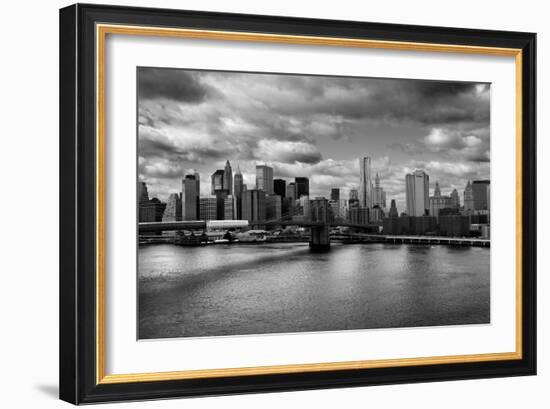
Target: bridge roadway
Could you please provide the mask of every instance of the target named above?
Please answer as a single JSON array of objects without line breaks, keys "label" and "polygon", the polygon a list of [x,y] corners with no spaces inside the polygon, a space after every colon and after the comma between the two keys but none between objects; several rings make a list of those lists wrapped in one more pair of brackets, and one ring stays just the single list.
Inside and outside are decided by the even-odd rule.
[{"label": "bridge roadway", "polygon": [[[181,230],[187,230],[204,229],[208,226],[206,221],[175,221],[171,222],[139,222],[139,233]],[[377,225],[372,225],[354,224],[343,222],[334,222],[330,223],[306,221],[290,221],[292,220],[282,221],[280,220],[276,221],[270,221],[250,223],[250,226],[291,226],[314,227],[322,227],[326,226],[333,227],[339,226],[341,227],[364,228],[370,228],[377,227]],[[224,229],[233,228],[242,228],[243,226],[239,224],[231,225],[229,223],[219,227]]]}]

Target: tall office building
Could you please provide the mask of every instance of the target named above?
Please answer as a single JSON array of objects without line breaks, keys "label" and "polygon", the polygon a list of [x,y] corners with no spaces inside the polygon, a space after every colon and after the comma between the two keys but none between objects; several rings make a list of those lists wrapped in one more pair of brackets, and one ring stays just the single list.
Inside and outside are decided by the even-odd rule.
[{"label": "tall office building", "polygon": [[205,221],[210,220],[217,220],[217,200],[216,196],[206,196],[200,197],[200,219]]},{"label": "tall office building", "polygon": [[229,190],[225,190],[221,189],[223,190],[217,190],[215,191],[215,195],[217,203],[217,212],[216,219],[219,220],[224,220],[225,218],[225,201],[228,196],[229,196]]},{"label": "tall office building", "polygon": [[352,200],[358,200],[359,198],[359,194],[357,189],[351,189],[349,193],[349,199]]},{"label": "tall office building", "polygon": [[301,196],[309,196],[309,179],[306,177],[296,177],[295,179],[296,195],[296,199],[300,199]]},{"label": "tall office building", "polygon": [[361,207],[370,208],[373,206],[373,201],[371,173],[371,157],[363,157],[359,159],[360,175],[359,195],[359,199]]},{"label": "tall office building", "polygon": [[339,201],[340,199],[340,189],[338,188],[332,188],[331,191],[331,195],[330,200],[333,201]]},{"label": "tall office building", "polygon": [[296,194],[296,187],[295,183],[292,182],[288,184],[286,188],[286,197],[290,199],[292,200],[290,201],[294,201],[297,199]]},{"label": "tall office building", "polygon": [[137,195],[139,204],[140,203],[144,203],[149,202],[149,198],[147,186],[145,182],[138,182],[138,193]]},{"label": "tall office building", "polygon": [[468,182],[464,191],[464,211],[469,211],[474,210],[474,199],[472,185],[470,181],[468,179]]},{"label": "tall office building", "polygon": [[474,206],[474,210],[488,210],[488,204],[487,187],[491,185],[489,180],[476,180],[472,182],[472,187]]},{"label": "tall office building", "polygon": [[434,195],[430,197],[430,216],[436,217],[436,220],[439,220],[439,213],[441,209],[452,208],[452,198],[449,196],[445,196],[441,195],[441,192],[438,181],[436,183],[434,191]]},{"label": "tall office building", "polygon": [[229,195],[224,198],[224,206],[223,219],[226,220],[234,220],[236,219],[235,215],[234,206],[234,196],[230,195]]},{"label": "tall office building", "polygon": [[264,191],[258,190],[248,190],[243,193],[242,200],[242,219],[247,220],[251,223],[260,221],[261,222],[265,221],[266,217],[266,195]]},{"label": "tall office building", "polygon": [[194,173],[196,185],[197,193],[199,196],[200,198],[200,175],[196,170]]},{"label": "tall office building", "polygon": [[391,202],[389,213],[389,217],[392,218],[397,218],[398,216],[398,211],[396,207],[396,203],[394,199],[392,199]]},{"label": "tall office building", "polygon": [[177,193],[170,194],[168,199],[166,205],[162,219],[163,222],[177,221],[181,221],[182,218],[181,215],[182,208],[180,195]]},{"label": "tall office building", "polygon": [[285,198],[286,194],[286,181],[283,179],[274,179],[273,182],[274,195],[279,195],[282,199]]},{"label": "tall office building", "polygon": [[380,185],[380,178],[378,172],[375,177],[375,185],[373,191],[373,207],[378,205],[381,209],[386,207],[386,194],[382,187]]},{"label": "tall office building", "polygon": [[224,179],[225,171],[220,169],[218,169],[212,174],[211,179],[211,194],[214,195],[216,191],[225,189],[224,188]]},{"label": "tall office building", "polygon": [[182,181],[182,220],[189,221],[198,219],[199,211],[199,192],[197,189],[198,186],[196,178],[194,174],[187,174]]},{"label": "tall office building", "polygon": [[282,215],[282,203],[281,196],[277,195],[266,195],[266,220],[280,220]]},{"label": "tall office building", "polygon": [[263,191],[267,194],[273,194],[273,168],[266,165],[256,165],[256,189]]},{"label": "tall office building", "polygon": [[237,171],[234,177],[234,190],[233,190],[235,198],[235,208],[236,218],[240,220],[242,217],[242,194],[244,190],[243,177],[240,170],[240,168],[238,165]]},{"label": "tall office building", "polygon": [[455,189],[454,188],[450,196],[451,198],[451,207],[456,208],[458,209],[460,206],[460,201],[458,191]]},{"label": "tall office building", "polygon": [[406,194],[407,214],[410,216],[425,216],[429,211],[429,177],[427,173],[422,170],[417,170],[410,174],[406,174]]},{"label": "tall office building", "polygon": [[227,190],[229,192],[229,196],[233,194],[233,180],[232,169],[229,160],[227,160],[226,163],[224,170],[223,183],[222,182],[223,188],[223,190]]}]

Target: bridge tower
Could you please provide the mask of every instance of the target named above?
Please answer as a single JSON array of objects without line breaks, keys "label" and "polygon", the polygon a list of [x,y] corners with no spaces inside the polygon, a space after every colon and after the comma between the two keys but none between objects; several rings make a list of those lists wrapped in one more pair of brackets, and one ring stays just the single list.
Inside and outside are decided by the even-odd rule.
[{"label": "bridge tower", "polygon": [[316,223],[320,223],[322,224],[312,226],[310,240],[309,244],[312,251],[327,251],[330,249],[329,228],[328,220],[329,216],[329,211],[328,200],[324,198],[316,198],[310,201],[311,222]]}]

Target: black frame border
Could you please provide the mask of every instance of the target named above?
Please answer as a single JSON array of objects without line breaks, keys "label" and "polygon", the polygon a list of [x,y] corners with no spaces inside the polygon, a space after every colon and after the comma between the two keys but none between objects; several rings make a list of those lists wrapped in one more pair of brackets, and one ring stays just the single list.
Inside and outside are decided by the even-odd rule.
[{"label": "black frame border", "polygon": [[[78,4],[60,9],[60,255],[60,380],[60,398],[73,404],[182,397],[301,390],[420,382],[528,375],[536,375],[536,34],[529,33],[374,23],[161,9]],[[187,380],[106,384],[96,384],[96,126],[95,23],[189,28],[278,34],[463,45],[522,49],[522,92],[522,150],[522,284],[522,359],[518,360],[348,370],[272,375],[259,375]]]}]

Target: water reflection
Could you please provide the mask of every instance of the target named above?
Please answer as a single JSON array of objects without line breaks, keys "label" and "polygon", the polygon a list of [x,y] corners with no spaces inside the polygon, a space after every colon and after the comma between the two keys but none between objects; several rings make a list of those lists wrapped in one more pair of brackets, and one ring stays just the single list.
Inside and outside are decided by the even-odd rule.
[{"label": "water reflection", "polygon": [[155,338],[337,330],[356,329],[488,323],[490,314],[489,301],[489,248],[377,244],[369,245],[334,245],[329,253],[315,254],[310,252],[307,244],[279,243],[262,245],[221,245],[202,247],[181,247],[169,245],[148,246],[139,248],[139,338]]}]

